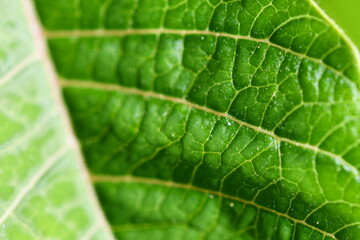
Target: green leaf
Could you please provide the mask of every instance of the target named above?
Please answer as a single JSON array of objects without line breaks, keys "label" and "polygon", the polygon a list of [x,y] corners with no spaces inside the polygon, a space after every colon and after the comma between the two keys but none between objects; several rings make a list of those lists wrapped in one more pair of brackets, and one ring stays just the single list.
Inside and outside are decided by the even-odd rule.
[{"label": "green leaf", "polygon": [[[190,1],[164,0],[64,0],[58,1],[36,0],[0,2],[1,19],[0,58],[1,93],[2,109],[0,116],[4,134],[0,138],[0,236],[5,239],[42,239],[46,238],[73,239],[111,239],[109,225],[115,238],[122,239],[360,239],[360,93],[360,68],[358,52],[350,41],[311,0],[194,0]],[[95,189],[101,208],[97,206],[91,184]],[[34,5],[42,25],[35,19]],[[84,154],[85,168],[83,162],[79,149]],[[63,98],[57,95],[61,88]],[[45,40],[50,53],[46,53]]]}]

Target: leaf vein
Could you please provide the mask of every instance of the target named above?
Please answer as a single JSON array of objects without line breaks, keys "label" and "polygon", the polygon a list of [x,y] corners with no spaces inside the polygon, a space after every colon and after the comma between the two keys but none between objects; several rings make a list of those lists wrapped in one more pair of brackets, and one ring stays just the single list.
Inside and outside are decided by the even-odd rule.
[{"label": "leaf vein", "polygon": [[128,35],[137,34],[143,35],[148,34],[167,34],[190,35],[208,35],[218,37],[224,37],[236,39],[244,39],[246,40],[264,43],[288,53],[295,55],[302,59],[307,59],[314,62],[318,63],[332,71],[336,74],[344,78],[349,79],[344,73],[325,63],[320,59],[314,58],[306,55],[281,46],[277,44],[272,42],[268,39],[260,39],[248,36],[243,36],[226,33],[219,33],[211,31],[205,30],[190,30],[168,29],[160,28],[158,29],[137,29],[115,30],[100,29],[92,30],[48,30],[44,31],[46,38],[50,39],[59,38],[69,38],[92,37],[96,37],[117,36],[119,37]]},{"label": "leaf vein", "polygon": [[229,195],[223,193],[194,186],[189,184],[185,184],[162,180],[131,176],[131,175],[120,176],[102,175],[92,175],[91,179],[93,183],[141,183],[148,184],[157,185],[176,188],[185,189],[201,192],[203,193],[215,195],[221,198],[229,199],[249,205],[253,206],[260,210],[262,210],[273,213],[277,215],[288,219],[294,222],[294,223],[298,223],[310,228],[322,234],[331,238],[336,239],[334,235],[311,225],[305,221],[294,218],[285,214],[263,206],[258,204],[254,201],[250,201],[233,196]]},{"label": "leaf vein", "polygon": [[126,93],[131,94],[139,95],[145,97],[151,97],[185,105],[189,107],[204,111],[218,116],[223,117],[235,122],[240,125],[244,126],[267,135],[271,137],[279,142],[283,142],[300,147],[331,157],[335,161],[339,164],[343,166],[345,170],[352,172],[355,176],[360,178],[360,174],[358,169],[350,163],[346,161],[343,157],[336,154],[307,143],[303,143],[290,139],[278,136],[273,132],[237,119],[229,114],[216,111],[207,107],[198,105],[181,98],[177,98],[149,91],[140,90],[140,89],[131,88],[113,84],[102,83],[90,81],[81,81],[77,80],[59,79],[61,87],[83,88],[94,89],[106,91],[118,91]]}]

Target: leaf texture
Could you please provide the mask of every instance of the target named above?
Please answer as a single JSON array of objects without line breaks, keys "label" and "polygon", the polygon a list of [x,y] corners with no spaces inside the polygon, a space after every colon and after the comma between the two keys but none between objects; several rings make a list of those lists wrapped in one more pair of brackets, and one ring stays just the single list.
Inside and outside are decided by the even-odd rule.
[{"label": "leaf texture", "polygon": [[165,0],[70,0],[56,1],[34,0],[56,71],[70,117],[101,205],[115,236],[122,239],[360,239],[360,151],[359,58],[352,44],[311,0],[197,0],[187,1]]}]

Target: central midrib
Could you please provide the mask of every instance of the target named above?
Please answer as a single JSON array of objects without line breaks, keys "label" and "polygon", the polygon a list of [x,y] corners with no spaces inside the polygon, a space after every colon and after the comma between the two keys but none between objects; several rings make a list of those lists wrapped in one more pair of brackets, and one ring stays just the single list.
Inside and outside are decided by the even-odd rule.
[{"label": "central midrib", "polygon": [[[49,82],[49,89],[56,105],[56,109],[59,114],[59,119],[64,127],[63,133],[68,137],[65,140],[66,144],[71,144],[71,150],[76,156],[78,170],[81,176],[84,181],[89,181],[88,177],[89,174],[85,166],[85,162],[82,156],[80,147],[73,132],[71,125],[69,116],[65,108],[65,105],[60,94],[60,88],[58,84],[55,69],[48,50],[46,46],[46,41],[43,29],[36,13],[34,3],[32,0],[21,0],[21,1],[30,32],[31,32],[35,55],[42,64],[43,69]],[[97,219],[97,227],[101,227],[103,233],[103,237],[110,240],[115,239],[109,227],[109,225],[101,209],[93,187],[90,183],[83,186],[83,194],[87,195],[88,199],[93,207],[94,215]],[[52,166],[53,161],[48,161],[32,179],[23,192],[20,192],[19,201],[31,190],[31,184],[35,185],[42,175],[46,173]],[[29,60],[26,59],[20,63],[20,67],[17,67],[16,71],[21,69],[27,65],[26,63],[31,62],[31,56]]]},{"label": "central midrib", "polygon": [[271,137],[279,142],[285,142],[295,146],[304,148],[331,157],[335,161],[353,173],[355,176],[360,177],[360,174],[358,169],[350,163],[346,161],[343,157],[331,152],[327,151],[316,146],[305,143],[298,142],[294,140],[278,136],[273,132],[267,130],[240,120],[226,113],[219,112],[204,106],[197,105],[184,99],[161,94],[149,91],[139,90],[141,89],[125,87],[120,85],[90,81],[71,80],[58,77],[60,86],[65,87],[85,88],[92,89],[102,90],[107,91],[118,91],[131,94],[139,95],[145,97],[151,97],[171,102],[185,105],[189,107],[213,114],[217,116],[226,118],[238,124],[262,133],[267,135]]},{"label": "central midrib", "polygon": [[140,183],[156,185],[191,190],[207,194],[211,194],[219,197],[229,199],[234,201],[253,206],[257,208],[277,215],[288,219],[296,223],[298,223],[310,228],[322,234],[331,238],[336,239],[334,235],[330,233],[324,231],[302,220],[297,219],[286,214],[287,213],[282,213],[277,211],[258,204],[256,202],[243,199],[234,196],[211,190],[198,187],[192,185],[163,180],[147,178],[125,175],[126,176],[103,175],[91,175],[91,179],[93,183],[122,183],[126,182],[135,183]]},{"label": "central midrib", "polygon": [[208,35],[218,37],[224,37],[236,39],[242,39],[262,43],[264,43],[281,50],[287,53],[297,56],[302,59],[307,59],[313,62],[315,62],[327,68],[333,72],[337,75],[343,78],[350,80],[344,73],[337,69],[327,64],[321,60],[292,50],[272,42],[268,39],[260,39],[248,36],[244,36],[226,33],[220,33],[207,30],[189,30],[173,29],[159,28],[157,29],[135,29],[113,30],[106,29],[84,30],[45,30],[44,33],[47,39],[60,38],[67,38],[90,37],[123,36],[137,34],[141,35],[154,34],[166,34],[189,35]]}]

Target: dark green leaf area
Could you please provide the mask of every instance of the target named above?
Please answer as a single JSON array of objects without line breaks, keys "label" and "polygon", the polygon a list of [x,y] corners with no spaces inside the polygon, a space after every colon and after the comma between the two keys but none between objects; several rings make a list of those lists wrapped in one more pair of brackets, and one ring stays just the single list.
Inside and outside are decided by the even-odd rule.
[{"label": "dark green leaf area", "polygon": [[360,125],[358,118],[360,111],[359,105],[353,103],[359,101],[359,93],[355,85],[348,79],[338,76],[320,64],[296,56],[265,44],[247,40],[238,40],[227,37],[218,37],[203,35],[175,35],[163,34],[158,36],[152,35],[133,35],[119,38],[115,37],[68,39],[54,39],[49,42],[58,71],[64,78],[115,84],[176,97],[219,112],[225,112],[237,119],[273,132],[278,136],[315,146],[342,157],[356,168],[360,167],[360,146],[354,143],[358,142]]},{"label": "dark green leaf area", "polygon": [[261,0],[223,1],[218,0],[208,1],[201,0],[187,1],[145,0],[135,1],[131,0],[119,1],[93,1],[90,5],[87,0],[64,0],[60,1],[34,0],[44,26],[48,29],[54,30],[65,29],[69,30],[74,29],[157,29],[161,28],[169,29],[204,30],[214,32],[245,36],[250,36],[257,39],[267,39],[278,45],[308,56],[323,60],[324,64],[342,72],[359,85],[359,70],[351,49],[343,39],[317,11],[309,1],[299,0],[286,1],[282,0]]},{"label": "dark green leaf area", "polygon": [[113,229],[118,239],[166,239],[169,235],[173,239],[243,239],[265,239],[273,237],[273,239],[288,239],[294,234],[299,237],[303,234],[309,234],[318,239],[323,239],[320,234],[293,222],[252,206],[226,199],[210,194],[204,194],[194,190],[177,187],[169,187],[158,185],[150,185],[146,183],[137,183],[105,184],[96,184],[100,200],[108,217],[113,224]]},{"label": "dark green leaf area", "polygon": [[[360,214],[358,204],[360,187],[356,176],[334,159],[321,153],[279,141],[268,135],[240,125],[230,119],[190,107],[184,104],[162,99],[122,93],[118,91],[110,91],[75,88],[65,88],[64,95],[70,110],[77,134],[83,146],[83,150],[90,170],[96,176],[130,177],[146,184],[164,186],[189,189],[206,195],[211,194],[238,204],[244,204],[268,213],[274,217],[296,223],[307,228],[313,226],[321,231],[335,233],[356,221],[356,213]],[[102,207],[111,209],[107,202]],[[105,196],[99,195],[104,201],[108,201]],[[155,178],[160,182],[151,183]],[[93,114],[99,110],[101,114]],[[123,208],[120,204],[119,209]]]}]

